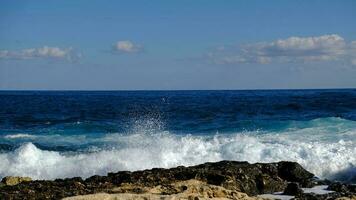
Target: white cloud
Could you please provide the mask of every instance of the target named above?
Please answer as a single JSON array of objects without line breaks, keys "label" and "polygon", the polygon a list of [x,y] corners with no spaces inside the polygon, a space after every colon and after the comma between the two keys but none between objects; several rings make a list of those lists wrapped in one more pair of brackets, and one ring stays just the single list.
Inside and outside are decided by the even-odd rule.
[{"label": "white cloud", "polygon": [[81,57],[81,54],[78,54],[74,52],[72,48],[66,48],[62,49],[58,47],[54,47],[42,46],[44,47],[37,48],[33,48],[17,50],[12,51],[8,50],[0,50],[0,59],[28,59],[45,58],[58,59],[62,59],[70,61],[73,61]]},{"label": "white cloud", "polygon": [[229,46],[219,47],[214,51],[209,53],[208,56],[214,63],[221,64],[252,63],[256,63],[265,64],[273,62],[314,62],[337,61],[346,61],[352,64],[355,64],[356,54],[356,41],[347,43],[342,37],[336,34],[325,35],[314,37],[291,37],[270,42],[264,42],[246,45],[236,48]]},{"label": "white cloud", "polygon": [[142,51],[143,49],[143,47],[141,45],[135,44],[133,42],[126,40],[122,41],[118,41],[115,45],[114,43],[114,51],[122,53],[137,53]]}]

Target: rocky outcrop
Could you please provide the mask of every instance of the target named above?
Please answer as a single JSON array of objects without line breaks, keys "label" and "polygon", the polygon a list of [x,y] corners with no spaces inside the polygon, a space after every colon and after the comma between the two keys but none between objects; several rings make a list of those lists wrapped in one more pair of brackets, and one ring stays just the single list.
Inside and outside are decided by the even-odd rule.
[{"label": "rocky outcrop", "polygon": [[313,186],[313,181],[310,181],[310,177],[311,179],[314,175],[309,172],[306,170],[300,165],[293,162],[280,162],[278,165],[278,175],[283,179],[288,181],[289,182],[294,182],[298,183],[303,187],[309,187]]},{"label": "rocky outcrop", "polygon": [[[97,181],[101,182],[110,181],[117,185],[124,183],[136,183],[147,186],[152,186],[162,184],[168,184],[174,181],[181,181],[193,179],[204,181],[209,184],[221,186],[230,189],[246,193],[250,195],[255,195],[263,193],[269,193],[283,190],[286,186],[288,181],[294,180],[295,173],[305,174],[303,181],[307,182],[313,181],[311,179],[314,175],[308,172],[301,167],[296,167],[297,163],[285,164],[290,162],[284,162],[265,164],[264,163],[250,164],[246,162],[222,161],[215,163],[207,163],[191,167],[180,167],[169,169],[156,169],[133,172],[129,172],[109,173],[107,177],[95,177],[95,182]],[[280,175],[280,171],[288,171],[288,167],[295,171],[290,174],[285,174],[282,178]],[[89,184],[91,181],[91,177],[85,181]]]},{"label": "rocky outcrop", "polygon": [[295,197],[296,200],[356,200],[356,195],[350,195],[344,196],[342,193],[334,192],[333,193],[323,194],[308,193],[304,193],[300,195]]},{"label": "rocky outcrop", "polygon": [[303,191],[300,187],[298,183],[292,182],[293,183],[289,183],[285,189],[283,193],[285,195],[297,196],[303,193]]},{"label": "rocky outcrop", "polygon": [[[207,198],[211,193],[213,197],[219,193],[224,194],[226,198],[235,199],[234,195],[244,193],[249,196],[280,191],[284,191],[289,182],[294,182],[300,185],[314,185],[314,175],[302,168],[298,163],[292,162],[264,163],[249,164],[248,162],[224,161],[213,163],[207,163],[195,166],[187,167],[182,166],[169,169],[156,168],[147,170],[131,172],[127,171],[123,171],[115,173],[110,173],[106,176],[101,176],[95,175],[84,180],[81,178],[75,178],[59,179],[51,181],[47,180],[39,180],[27,182],[23,182],[13,186],[7,185],[0,187],[0,199],[61,199],[67,197],[100,193],[104,195],[112,194],[153,195],[187,195],[187,191],[203,191],[198,198]],[[199,181],[200,186],[191,187],[185,184],[192,180]],[[153,190],[159,191],[154,194]]]},{"label": "rocky outcrop", "polygon": [[302,192],[297,183],[289,183],[287,187],[284,192],[284,194],[291,195],[295,196],[295,199],[302,200],[332,200],[330,199],[346,200],[350,199],[351,200],[355,199],[356,200],[356,185],[343,184],[343,183],[338,182],[334,182],[326,181],[330,184],[329,185],[326,189],[330,192],[321,194],[311,193]]},{"label": "rocky outcrop", "polygon": [[[255,200],[263,198],[250,197],[246,194],[227,189],[223,187],[219,186],[211,185],[201,181],[195,180],[190,180],[186,181],[182,181],[174,183],[167,185],[160,185],[153,187],[141,187],[135,184],[123,184],[122,186],[115,188],[108,193],[102,193],[89,195],[85,195],[65,198],[64,200],[89,200],[87,199],[98,200],[104,199],[111,200],[117,199],[124,200],[143,200],[147,199],[154,200],[170,200],[174,199],[187,200],[199,200],[212,199],[227,200],[231,199],[238,200]],[[137,194],[136,192],[138,186],[141,191]]]},{"label": "rocky outcrop", "polygon": [[[316,200],[329,200],[333,199],[344,200],[356,200],[356,185],[345,184],[343,183],[337,182],[323,181],[324,184],[327,183],[330,185],[327,187],[327,190],[332,191],[334,191],[333,192],[321,194],[310,193],[300,192],[294,193],[295,197],[295,199],[302,200],[311,200],[309,199]],[[286,188],[284,193],[286,193],[286,191],[292,183],[290,183],[287,188]],[[296,187],[293,187],[293,191],[296,191]]]},{"label": "rocky outcrop", "polygon": [[1,182],[6,185],[9,186],[17,185],[18,184],[24,182],[32,181],[33,180],[29,177],[22,177],[6,176],[8,177],[4,177]]}]

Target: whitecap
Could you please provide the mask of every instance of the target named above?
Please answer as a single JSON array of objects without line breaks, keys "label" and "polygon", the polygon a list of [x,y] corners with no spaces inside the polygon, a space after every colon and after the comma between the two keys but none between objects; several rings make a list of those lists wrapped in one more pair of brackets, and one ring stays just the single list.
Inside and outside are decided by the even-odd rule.
[{"label": "whitecap", "polygon": [[35,138],[36,136],[28,134],[18,133],[20,134],[14,134],[6,135],[3,137],[7,139],[11,139],[26,138]]},{"label": "whitecap", "polygon": [[247,134],[222,134],[211,136],[177,135],[166,132],[154,134],[139,133],[135,134],[109,134],[104,140],[117,144],[113,148],[107,149],[100,148],[93,152],[70,154],[41,150],[31,143],[24,144],[14,151],[0,154],[0,177],[8,175],[29,176],[35,179],[50,179],[80,176],[85,178],[96,174],[104,175],[108,172],[113,172],[123,170],[138,170],[159,167],[167,168],[181,165],[188,166],[214,161],[227,160],[247,161],[251,163],[260,162],[275,162],[283,160],[296,161],[320,178],[334,178],[339,172],[350,172],[348,178],[355,176],[355,170],[348,170],[356,165],[356,149],[353,141],[337,141],[333,142],[327,141],[322,142],[317,140],[304,140],[304,134],[298,139],[289,136],[277,137],[272,134],[259,135]]}]

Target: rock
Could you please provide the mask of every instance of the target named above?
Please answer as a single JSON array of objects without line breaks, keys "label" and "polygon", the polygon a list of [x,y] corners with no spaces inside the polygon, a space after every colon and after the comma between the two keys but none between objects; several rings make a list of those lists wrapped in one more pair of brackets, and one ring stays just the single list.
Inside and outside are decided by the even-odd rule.
[{"label": "rock", "polygon": [[330,184],[327,189],[327,190],[331,190],[335,192],[324,194],[304,193],[301,194],[297,196],[297,199],[306,200],[312,199],[315,200],[329,200],[333,199],[344,200],[349,200],[356,199],[356,195],[355,191],[356,185],[348,185],[343,183],[337,182],[330,182]]},{"label": "rock", "polygon": [[254,195],[262,193],[279,191],[284,189],[288,183],[278,176],[278,169],[276,163],[266,164],[261,163],[251,164],[244,162],[222,161],[215,163],[207,163],[191,167],[180,167],[168,169],[156,169],[140,171],[130,173],[126,172],[110,173],[108,176],[111,181],[117,185],[124,183],[138,183],[144,186],[149,186],[169,184],[173,181],[180,181],[194,179],[204,181],[210,184],[224,187],[228,189],[244,192],[250,195]]},{"label": "rock", "polygon": [[339,193],[334,192],[334,193],[323,194],[307,193],[303,193],[299,195],[296,199],[301,200],[333,200],[341,197],[343,196]]},{"label": "rock", "polygon": [[[234,195],[229,191],[248,196],[284,191],[289,182],[293,182],[298,183],[300,187],[307,183],[315,182],[314,175],[302,168],[297,162],[260,163],[250,164],[248,162],[222,161],[221,162],[209,163],[188,167],[181,166],[169,169],[157,168],[146,170],[132,172],[126,171],[110,173],[106,176],[99,176],[95,175],[84,180],[81,178],[73,178],[24,182],[13,186],[7,185],[0,187],[0,199],[5,200],[9,199],[13,200],[22,199],[61,199],[67,197],[92,194],[97,193],[113,193],[143,195],[169,195],[186,194],[187,190],[192,193],[189,198],[205,198],[230,194],[227,198]],[[350,192],[343,194],[337,193],[338,197],[350,197],[353,190],[351,186],[346,186]],[[190,186],[187,181],[198,181],[201,186]],[[300,191],[291,187],[293,193]],[[300,195],[301,199],[307,195]],[[309,195],[308,198],[313,196]]]},{"label": "rock", "polygon": [[278,175],[283,179],[288,181],[289,182],[298,182],[300,183],[305,182],[304,184],[309,183],[307,182],[313,181],[314,174],[311,173],[306,170],[300,165],[298,163],[292,162],[279,162],[278,165]]},{"label": "rock", "polygon": [[338,182],[334,182],[330,184],[329,184],[328,188],[326,189],[331,190],[338,192],[342,192],[347,193],[347,192],[352,193],[356,193],[356,185],[354,184],[346,184]]},{"label": "rock", "polygon": [[336,200],[356,200],[356,195],[354,195],[350,197],[344,197],[336,198]]},{"label": "rock", "polygon": [[331,181],[327,179],[317,179],[316,181],[315,179],[316,185],[328,185],[332,184],[332,181]]},{"label": "rock", "polygon": [[25,182],[31,181],[33,180],[29,177],[20,177],[10,176],[6,176],[8,177],[4,177],[1,182],[5,184],[6,185],[11,186],[16,185],[20,183]]},{"label": "rock", "polygon": [[327,190],[330,190],[338,192],[345,193],[349,192],[349,190],[347,186],[348,185],[343,184],[339,182],[334,182],[336,183],[332,183],[328,186]]},{"label": "rock", "polygon": [[258,200],[263,198],[250,197],[246,194],[226,189],[222,187],[208,184],[204,182],[196,180],[189,180],[187,181],[181,181],[177,182],[167,185],[160,185],[153,187],[148,187],[142,188],[144,192],[140,193],[127,193],[124,191],[132,191],[138,186],[135,184],[123,184],[125,185],[113,189],[110,193],[112,194],[104,193],[89,195],[77,196],[65,198],[64,200],[102,200],[100,199],[113,200],[117,199],[124,200],[148,200],[146,199],[155,200],[170,200],[174,199],[187,200],[206,200],[210,199],[223,200],[228,200],[232,199],[239,200]]},{"label": "rock", "polygon": [[298,196],[303,193],[303,191],[300,187],[298,183],[292,182],[293,183],[289,183],[285,189],[283,193],[285,195]]},{"label": "rock", "polygon": [[347,198],[356,198],[356,185],[350,185],[338,182],[333,182],[335,183],[331,183],[328,187],[327,190],[335,191],[336,193],[340,194],[340,196]]}]

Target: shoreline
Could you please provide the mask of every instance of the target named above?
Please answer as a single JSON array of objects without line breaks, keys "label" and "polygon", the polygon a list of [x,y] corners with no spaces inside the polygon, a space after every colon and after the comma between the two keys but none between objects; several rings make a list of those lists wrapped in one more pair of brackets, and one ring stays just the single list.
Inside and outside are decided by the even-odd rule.
[{"label": "shoreline", "polygon": [[[282,191],[286,194],[295,196],[301,199],[335,199],[341,197],[356,198],[356,186],[329,181],[316,179],[314,175],[306,170],[297,163],[284,161],[273,163],[259,163],[251,164],[247,162],[227,161],[221,161],[219,162],[210,162],[194,166],[187,167],[181,166],[169,169],[159,168],[131,172],[127,171],[113,172],[109,173],[105,176],[92,176],[84,180],[79,177],[51,180],[38,180],[32,181],[28,179],[20,178],[4,178],[0,186],[0,198],[5,200],[10,199],[14,200],[19,199],[59,199],[68,198],[68,200],[91,199],[116,199],[152,199],[159,198],[168,199],[172,198],[185,199],[199,199],[210,198],[235,199],[260,199],[256,195],[267,194],[271,194]],[[321,195],[315,194],[311,197],[309,193],[304,193],[301,188],[310,188],[317,185],[328,185],[328,190],[333,190],[334,192]]]}]

